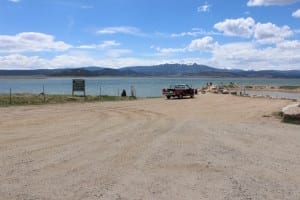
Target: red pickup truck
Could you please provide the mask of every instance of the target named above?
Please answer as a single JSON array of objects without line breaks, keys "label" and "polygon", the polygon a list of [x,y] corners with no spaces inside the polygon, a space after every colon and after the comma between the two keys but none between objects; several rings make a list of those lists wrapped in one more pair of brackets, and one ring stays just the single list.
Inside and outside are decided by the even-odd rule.
[{"label": "red pickup truck", "polygon": [[167,88],[162,89],[162,94],[168,99],[170,99],[172,97],[177,97],[181,99],[182,98],[185,96],[191,96],[189,97],[194,98],[195,93],[195,89],[186,84],[177,84],[175,85],[171,85],[169,88],[165,89]]}]

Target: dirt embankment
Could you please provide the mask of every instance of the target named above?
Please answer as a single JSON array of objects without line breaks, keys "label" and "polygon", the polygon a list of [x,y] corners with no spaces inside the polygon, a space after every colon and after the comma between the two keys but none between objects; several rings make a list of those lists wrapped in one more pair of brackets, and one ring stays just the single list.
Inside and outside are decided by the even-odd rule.
[{"label": "dirt embankment", "polygon": [[226,95],[198,95],[195,99],[167,100],[162,98],[123,102],[71,104],[0,108],[0,199],[146,199],[284,199],[300,199],[300,142],[299,126],[281,123],[272,113],[279,110],[290,102],[285,100],[242,98]]}]

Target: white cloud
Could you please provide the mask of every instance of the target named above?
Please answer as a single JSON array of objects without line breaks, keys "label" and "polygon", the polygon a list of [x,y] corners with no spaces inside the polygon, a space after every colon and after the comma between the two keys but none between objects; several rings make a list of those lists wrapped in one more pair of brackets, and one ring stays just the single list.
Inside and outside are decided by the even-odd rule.
[{"label": "white cloud", "polygon": [[246,18],[230,19],[226,19],[225,21],[215,24],[214,27],[215,28],[220,31],[224,32],[225,35],[232,36],[249,37],[251,36],[253,32],[253,28],[255,24],[255,20],[250,17]]},{"label": "white cloud", "polygon": [[171,37],[184,37],[186,36],[197,37],[201,35],[207,35],[205,36],[212,35],[219,35],[221,34],[216,32],[210,31],[206,31],[202,29],[196,28],[195,27],[192,31],[177,33],[173,33],[172,32]]},{"label": "white cloud", "polygon": [[281,49],[288,49],[290,50],[295,49],[297,49],[295,50],[300,49],[300,41],[294,40],[290,41],[283,41],[277,44],[277,47]]},{"label": "white cloud", "polygon": [[246,38],[254,37],[254,39],[260,43],[269,44],[275,44],[284,40],[289,37],[293,36],[294,32],[289,28],[291,27],[284,25],[286,26],[279,27],[274,24],[270,23],[255,23],[254,19],[250,17],[246,18],[230,19],[226,19],[224,22],[220,22],[214,25],[214,29],[215,28],[220,31],[224,32],[224,35],[233,36],[245,37]]},{"label": "white cloud", "polygon": [[192,51],[208,51],[212,50],[216,47],[218,46],[217,42],[214,42],[213,38],[209,36],[204,37],[199,39],[192,40],[188,47],[189,50]]},{"label": "white cloud", "polygon": [[45,60],[37,56],[30,56],[30,57],[18,54],[12,54],[10,55],[4,56],[0,56],[0,67],[3,69],[29,69],[46,68],[47,66],[49,67],[45,61]]},{"label": "white cloud", "polygon": [[[285,38],[290,36],[291,33],[289,29],[290,28],[273,26],[269,24],[261,27],[262,24],[258,23],[257,36],[259,40],[254,40],[250,42],[243,42],[229,43],[221,45],[216,42],[213,38],[209,36],[194,40],[191,41],[189,45],[184,48],[159,48],[151,47],[163,54],[170,54],[181,53],[182,61],[187,62],[185,61],[198,60],[194,58],[187,59],[186,54],[191,51],[209,52],[212,56],[207,58],[202,58],[201,53],[199,56],[200,63],[210,65],[214,67],[225,68],[235,68],[253,70],[271,69],[275,70],[294,69],[299,69],[300,55],[300,41],[296,40],[286,40]],[[266,33],[264,28],[268,28],[271,32],[275,31],[278,35]],[[266,42],[270,43],[271,45],[266,44]],[[174,58],[173,61],[178,59]]]},{"label": "white cloud", "polygon": [[7,0],[14,3],[17,3],[21,1],[22,0]]},{"label": "white cloud", "polygon": [[210,10],[211,4],[210,6],[207,2],[203,5],[198,7],[197,10],[199,12],[209,12]]},{"label": "white cloud", "polygon": [[196,31],[198,32],[188,32],[174,33],[171,34],[171,37],[181,37],[190,36],[195,37],[202,34],[203,33]]},{"label": "white cloud", "polygon": [[[153,65],[165,63],[178,63],[187,64],[196,62],[197,63],[209,65],[214,67],[225,68],[256,69],[254,70],[265,69],[276,69],[280,70],[289,69],[299,69],[300,57],[300,40],[282,41],[275,46],[271,47],[264,47],[254,42],[246,42],[232,43],[221,45],[214,45],[217,43],[210,39],[201,39],[197,42],[194,42],[199,49],[209,49],[205,44],[212,49],[209,50],[213,56],[206,58],[200,56],[194,57],[188,57],[188,54],[178,57],[166,56],[163,54],[152,55],[151,57],[119,57],[117,52],[116,54],[112,53],[109,57],[104,56],[102,57],[94,57],[84,52],[76,52],[55,56],[52,58],[42,58],[38,56],[26,56],[18,54],[14,54],[5,56],[0,56],[0,68],[5,69],[22,69],[45,68],[79,67],[88,66],[102,66],[115,68],[127,66],[149,65]],[[131,52],[125,49],[125,50],[119,50],[120,56]],[[178,50],[179,51],[185,50],[181,53],[189,53],[189,46]],[[165,49],[165,51],[171,51],[176,50],[169,49]],[[215,46],[209,46],[210,43]]]},{"label": "white cloud", "polygon": [[132,57],[120,58],[121,57],[115,58],[97,58],[86,55],[68,55],[68,54],[56,56],[50,59],[41,58],[37,56],[26,56],[18,54],[13,54],[6,56],[0,56],[0,69],[28,69],[59,68],[72,68],[88,66],[100,66],[116,68],[127,66],[150,65],[154,65],[168,62],[169,60],[148,59]]},{"label": "white cloud", "polygon": [[299,69],[300,53],[300,47],[298,43],[300,41],[296,41],[292,43],[284,43],[279,47],[268,47],[262,48],[254,43],[250,42],[236,43],[226,44],[214,49],[213,53],[212,62],[214,66],[225,67],[237,68],[244,69],[253,69],[257,70],[268,69],[276,70],[293,69]]},{"label": "white cloud", "polygon": [[287,26],[279,27],[271,23],[264,23],[266,24],[257,23],[255,27],[254,36],[255,40],[256,38],[258,42],[267,44],[268,43],[277,43],[284,40],[284,39],[292,36],[293,35],[293,31]]},{"label": "white cloud", "polygon": [[155,48],[157,52],[158,50],[159,54],[168,54],[181,53],[186,51],[186,49],[184,48],[162,48],[156,47],[158,48]]},{"label": "white cloud", "polygon": [[[221,45],[213,37],[209,36],[192,40],[181,48],[163,48],[152,46],[158,53],[151,55],[144,55],[144,57],[133,57],[133,53],[130,49],[120,48],[121,44],[114,40],[108,40],[104,41],[99,44],[84,45],[77,47],[73,47],[61,41],[56,41],[53,36],[40,33],[21,33],[14,36],[0,35],[0,53],[9,54],[0,56],[0,68],[7,69],[57,68],[68,67],[99,66],[103,66],[116,68],[125,66],[148,65],[167,63],[190,63],[195,62],[221,68],[262,69],[299,69],[300,57],[300,40],[287,40],[294,34],[290,27],[286,26],[279,27],[271,23],[258,23],[253,25],[250,23],[252,28],[249,34],[251,42],[230,43]],[[26,56],[28,52],[36,52],[39,51],[55,51],[55,54],[48,53],[47,58],[39,56]],[[63,51],[69,49],[65,54],[57,55],[58,51]],[[90,52],[89,49],[100,50],[101,53]],[[198,54],[198,52],[209,52],[209,54]],[[195,29],[196,32],[201,30]]]},{"label": "white cloud", "polygon": [[132,53],[132,51],[128,49],[111,49],[105,52],[105,53],[107,56],[116,58],[119,57],[124,56],[124,55]]},{"label": "white cloud", "polygon": [[67,67],[72,68],[76,67],[93,66],[101,66],[99,60],[95,58],[91,57],[87,55],[75,55],[77,54],[72,55],[71,53],[71,55],[65,54],[67,55],[63,55],[55,56],[54,58],[46,60],[44,60],[45,63],[52,68],[63,68]]},{"label": "white cloud", "polygon": [[83,49],[96,49],[98,45],[97,45],[91,44],[93,45],[81,45],[78,47],[76,48]]},{"label": "white cloud", "polygon": [[249,0],[247,4],[249,6],[263,6],[280,5],[286,5],[295,3],[300,1],[300,0]]},{"label": "white cloud", "polygon": [[97,31],[98,34],[119,34],[117,33],[132,35],[143,35],[139,29],[135,27],[124,26],[121,26],[117,27],[109,27],[103,28]]},{"label": "white cloud", "polygon": [[209,36],[207,36],[202,38],[196,39],[191,41],[189,45],[183,48],[163,48],[151,46],[150,48],[154,49],[160,54],[169,54],[184,53],[188,51],[210,51],[217,47],[219,43],[215,42],[214,42],[213,38]]},{"label": "white cloud", "polygon": [[106,40],[108,41],[104,41],[100,44],[96,45],[97,44],[86,45],[82,45],[77,48],[82,49],[104,49],[113,47],[120,46],[121,44],[113,40]]},{"label": "white cloud", "polygon": [[5,53],[29,52],[50,51],[64,51],[70,49],[72,46],[63,42],[64,41],[55,41],[55,40],[54,36],[42,33],[32,32],[24,32],[13,36],[7,35],[0,35],[0,52]]},{"label": "white cloud", "polygon": [[292,13],[292,16],[296,18],[300,18],[300,9],[296,10],[296,11]]},{"label": "white cloud", "polygon": [[82,54],[82,55],[75,54],[71,55],[58,55],[51,59],[48,59],[42,58],[38,56],[27,56],[19,54],[12,54],[10,55],[4,56],[0,56],[0,68],[7,69],[33,69],[54,68],[70,68],[75,67],[92,66],[90,65],[98,66],[102,66],[98,64],[102,64],[99,60]]},{"label": "white cloud", "polygon": [[222,45],[215,49],[214,48],[213,54],[215,59],[217,58],[221,60],[231,61],[246,60],[256,60],[257,51],[254,44],[249,42],[243,42],[239,43],[234,43],[226,44]]},{"label": "white cloud", "polygon": [[99,47],[104,49],[105,48],[114,47],[122,45],[121,44],[113,40],[106,40],[108,41],[103,41],[103,43],[99,45]]}]

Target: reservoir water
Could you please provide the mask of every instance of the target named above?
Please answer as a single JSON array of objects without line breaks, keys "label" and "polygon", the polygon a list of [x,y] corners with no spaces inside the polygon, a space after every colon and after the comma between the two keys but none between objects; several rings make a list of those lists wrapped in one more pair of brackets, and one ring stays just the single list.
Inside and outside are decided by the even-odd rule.
[{"label": "reservoir water", "polygon": [[[84,78],[86,81],[86,91],[87,95],[97,95],[101,92],[102,95],[120,95],[122,90],[124,89],[129,92],[132,85],[135,88],[137,97],[157,97],[161,96],[161,89],[173,84],[184,83],[188,84],[196,88],[200,88],[208,83],[221,84],[226,84],[233,82],[239,85],[272,85],[276,86],[281,85],[300,85],[300,79],[278,79],[256,78],[205,78],[201,77],[199,78],[191,77],[178,78],[146,77],[139,78],[121,77],[98,77],[96,78]],[[72,94],[72,77],[62,78],[18,78],[2,77],[0,80],[0,94],[8,94],[11,87],[13,93],[31,93],[38,94],[43,91],[43,86],[47,94]],[[300,99],[300,94],[298,93],[292,96]],[[278,93],[282,96],[285,94]],[[268,95],[273,96],[270,93]]]}]

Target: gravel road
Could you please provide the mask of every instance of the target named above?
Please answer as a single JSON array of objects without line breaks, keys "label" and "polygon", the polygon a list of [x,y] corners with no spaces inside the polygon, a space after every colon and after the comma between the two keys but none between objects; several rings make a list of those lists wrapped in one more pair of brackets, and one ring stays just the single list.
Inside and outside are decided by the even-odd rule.
[{"label": "gravel road", "polygon": [[258,99],[221,95],[207,94],[197,96],[193,99],[167,100],[160,98],[121,102],[91,103],[72,103],[55,105],[0,107],[0,199],[43,199],[47,200],[112,199],[120,200],[157,199],[185,200],[214,199],[236,200],[247,199],[300,199],[300,126],[282,123],[272,114],[291,102],[284,100]]}]

